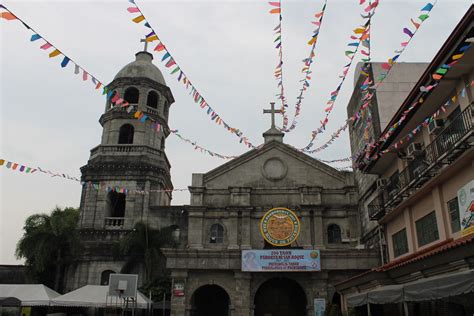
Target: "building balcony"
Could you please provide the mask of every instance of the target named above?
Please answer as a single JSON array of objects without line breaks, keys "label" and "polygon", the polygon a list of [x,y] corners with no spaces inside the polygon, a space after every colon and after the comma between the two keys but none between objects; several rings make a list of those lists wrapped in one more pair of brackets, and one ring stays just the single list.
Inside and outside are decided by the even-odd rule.
[{"label": "building balcony", "polygon": [[369,219],[372,220],[378,220],[382,218],[385,214],[384,202],[383,198],[383,194],[380,194],[380,191],[379,193],[368,205],[368,211]]},{"label": "building balcony", "polygon": [[124,228],[124,224],[125,220],[124,217],[106,217],[105,219],[104,228],[110,230],[120,230]]},{"label": "building balcony", "polygon": [[453,163],[461,154],[474,145],[473,139],[474,135],[474,104],[471,104],[443,129],[432,142],[427,145],[419,154],[410,161],[406,168],[396,175],[389,178],[384,186],[380,188],[377,197],[369,203],[368,208],[369,218],[372,220],[378,220],[397,206],[404,200],[418,191],[427,181],[441,173],[444,167]]},{"label": "building balcony", "polygon": [[126,145],[101,145],[97,146],[91,150],[91,159],[98,155],[102,154],[121,155],[136,155],[151,154],[161,156],[162,152],[159,150],[149,146],[137,145],[130,144]]}]

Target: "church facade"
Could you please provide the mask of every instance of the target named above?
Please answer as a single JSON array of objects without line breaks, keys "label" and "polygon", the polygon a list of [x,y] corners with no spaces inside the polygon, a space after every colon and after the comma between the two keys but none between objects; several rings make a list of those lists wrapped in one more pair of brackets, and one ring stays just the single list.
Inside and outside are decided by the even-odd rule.
[{"label": "church facade", "polygon": [[[155,227],[174,226],[180,243],[176,248],[164,249],[167,267],[171,272],[172,282],[171,315],[197,316],[202,315],[257,315],[314,315],[317,308],[325,303],[339,303],[339,297],[335,290],[335,284],[376,266],[379,262],[379,251],[365,249],[359,244],[360,230],[357,190],[352,172],[339,171],[283,143],[284,135],[273,126],[263,134],[265,142],[260,148],[252,150],[204,174],[193,174],[190,187],[190,205],[170,206],[172,193],[163,191],[171,189],[170,164],[165,153],[165,145],[169,106],[175,101],[157,66],[153,66],[151,53],[139,52],[136,60],[122,69],[111,84],[129,102],[164,126],[166,132],[155,132],[148,121],[142,123],[125,111],[112,107],[109,100],[100,121],[104,128],[101,145],[91,150],[91,160],[81,169],[83,181],[92,185],[84,186],[82,194],[80,228],[85,251],[78,263],[68,271],[66,289],[72,289],[88,284],[100,284],[112,273],[119,273],[125,262],[114,260],[107,249],[129,231],[137,221],[144,221]],[[258,263],[252,268],[242,264],[242,257],[249,253],[292,254],[310,254],[318,263],[311,268],[289,268],[299,261],[291,259],[283,266],[261,270],[263,263]],[[96,190],[93,185],[102,187],[127,187],[128,193]],[[271,209],[285,210],[270,223],[263,220]],[[271,229],[280,233],[274,241],[267,236]],[[279,237],[282,240],[292,235],[288,242],[278,244]]]}]

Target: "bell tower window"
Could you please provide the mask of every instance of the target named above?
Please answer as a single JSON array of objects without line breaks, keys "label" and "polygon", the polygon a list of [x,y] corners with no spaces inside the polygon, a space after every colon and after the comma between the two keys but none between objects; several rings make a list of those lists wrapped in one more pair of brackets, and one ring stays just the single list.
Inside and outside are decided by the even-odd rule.
[{"label": "bell tower window", "polygon": [[107,197],[109,198],[107,200],[109,215],[110,213],[110,217],[121,217],[123,218],[125,214],[126,196],[125,194],[116,192],[114,191],[110,191],[112,192],[109,192]]},{"label": "bell tower window", "polygon": [[160,149],[163,150],[165,149],[165,138],[163,137],[161,138]]},{"label": "bell tower window", "polygon": [[124,124],[126,125],[122,125],[119,132],[119,138],[118,143],[121,144],[133,144],[134,132],[134,128],[133,126],[129,124]]},{"label": "bell tower window", "polygon": [[137,88],[133,87],[130,87],[125,90],[124,98],[125,100],[126,101],[131,104],[137,104],[139,100],[139,92]]},{"label": "bell tower window", "polygon": [[147,106],[152,108],[157,109],[158,105],[158,95],[155,91],[151,91],[148,93],[147,102]]}]

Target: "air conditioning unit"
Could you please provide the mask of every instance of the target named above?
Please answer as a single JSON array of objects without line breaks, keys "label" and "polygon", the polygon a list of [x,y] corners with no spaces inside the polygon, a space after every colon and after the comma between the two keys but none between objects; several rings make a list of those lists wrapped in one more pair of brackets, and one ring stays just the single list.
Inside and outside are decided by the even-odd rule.
[{"label": "air conditioning unit", "polygon": [[434,134],[440,131],[444,126],[444,120],[442,119],[435,119],[431,121],[428,126],[428,130],[429,134]]},{"label": "air conditioning unit", "polygon": [[383,178],[380,178],[376,180],[376,183],[377,189],[382,189],[386,186],[387,182],[387,179]]},{"label": "air conditioning unit", "polygon": [[407,156],[409,156],[413,157],[421,155],[423,151],[423,147],[421,143],[411,143],[407,148]]}]

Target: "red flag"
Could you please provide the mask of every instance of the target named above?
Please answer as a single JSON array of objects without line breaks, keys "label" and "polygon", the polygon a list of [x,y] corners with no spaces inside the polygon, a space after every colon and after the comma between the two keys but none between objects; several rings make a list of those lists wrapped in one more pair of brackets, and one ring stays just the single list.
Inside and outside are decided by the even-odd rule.
[{"label": "red flag", "polygon": [[18,18],[10,12],[2,12],[0,15],[0,17],[5,19],[8,20],[14,20]]}]

